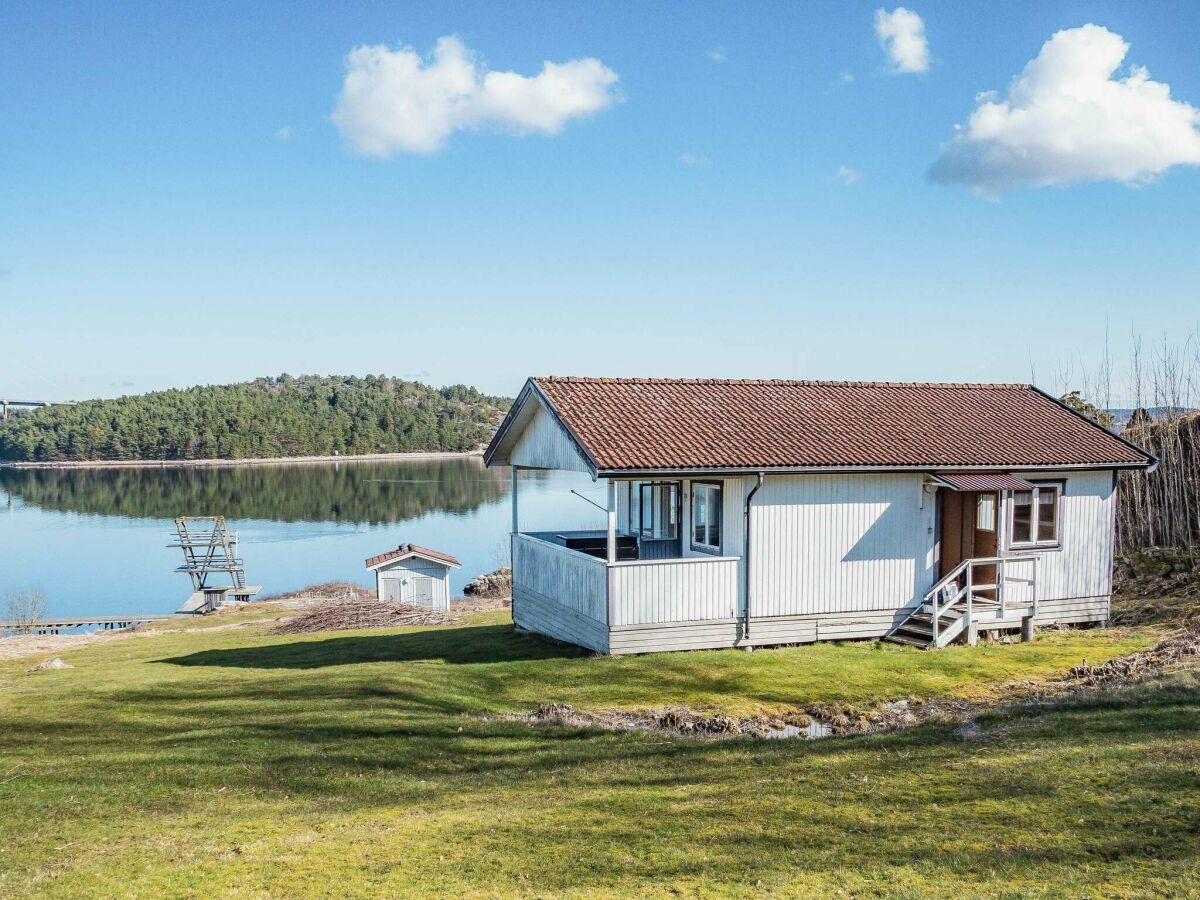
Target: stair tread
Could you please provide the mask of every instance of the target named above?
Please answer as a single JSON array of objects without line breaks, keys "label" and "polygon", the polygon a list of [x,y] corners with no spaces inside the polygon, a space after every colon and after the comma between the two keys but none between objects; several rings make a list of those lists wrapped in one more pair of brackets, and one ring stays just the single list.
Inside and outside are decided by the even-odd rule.
[{"label": "stair tread", "polygon": [[893,642],[916,647],[927,648],[930,642],[926,640],[922,640],[896,632],[888,636],[887,639]]}]

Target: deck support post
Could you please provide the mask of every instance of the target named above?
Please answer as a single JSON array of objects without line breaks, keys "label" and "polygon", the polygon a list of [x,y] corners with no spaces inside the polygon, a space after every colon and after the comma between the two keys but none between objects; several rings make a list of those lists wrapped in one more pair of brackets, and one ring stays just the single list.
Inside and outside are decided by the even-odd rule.
[{"label": "deck support post", "polygon": [[518,502],[519,466],[511,465],[511,526],[509,555],[510,583],[512,587],[512,594],[510,598],[510,612],[514,625],[514,629],[518,632],[524,631],[517,622],[515,595],[516,576],[515,567],[515,554],[516,538],[519,532],[519,509]]},{"label": "deck support post", "polygon": [[518,487],[519,481],[518,477],[519,467],[515,465],[511,467],[511,532],[514,536],[519,530],[518,505]]},{"label": "deck support post", "polygon": [[611,564],[616,562],[617,554],[616,528],[617,524],[617,496],[616,481],[610,478],[607,483],[607,539],[606,552],[607,562]]},{"label": "deck support post", "polygon": [[1022,642],[1032,642],[1035,638],[1035,633],[1034,616],[1030,615],[1022,618],[1021,633],[1021,638]]}]

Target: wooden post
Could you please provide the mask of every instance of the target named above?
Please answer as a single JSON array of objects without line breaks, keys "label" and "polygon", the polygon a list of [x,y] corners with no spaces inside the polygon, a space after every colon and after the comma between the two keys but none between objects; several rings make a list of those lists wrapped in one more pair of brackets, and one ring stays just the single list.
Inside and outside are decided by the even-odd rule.
[{"label": "wooden post", "polygon": [[1032,588],[1034,617],[1038,613],[1040,582],[1040,566],[1041,560],[1040,556],[1035,555],[1033,558],[1033,581]]},{"label": "wooden post", "polygon": [[519,531],[518,504],[518,467],[514,465],[511,468],[511,533],[515,536]]},{"label": "wooden post", "polygon": [[515,465],[511,465],[511,522],[510,545],[510,573],[512,596],[510,600],[510,610],[515,630],[522,631],[517,619],[518,612],[515,600],[517,580],[516,561],[516,540],[519,533],[518,480],[519,468]]},{"label": "wooden post", "polygon": [[933,603],[931,619],[931,628],[932,644],[935,649],[938,644],[938,626],[939,612],[940,590],[933,592]]},{"label": "wooden post", "polygon": [[997,597],[999,602],[1000,614],[1002,618],[1006,615],[1006,605],[1004,588],[1005,584],[1005,558],[1001,556],[997,571],[997,585],[996,589]]},{"label": "wooden post", "polygon": [[1031,614],[1030,616],[1023,617],[1021,629],[1021,638],[1023,642],[1030,642],[1034,640],[1035,632],[1034,618]]},{"label": "wooden post", "polygon": [[609,479],[607,485],[607,562],[611,564],[616,562],[617,554],[616,527],[617,523],[617,500],[616,483],[615,479]]},{"label": "wooden post", "polygon": [[967,640],[969,645],[974,646],[977,641],[977,634],[973,618],[973,567],[969,562],[966,573],[966,593],[967,601],[966,618]]}]

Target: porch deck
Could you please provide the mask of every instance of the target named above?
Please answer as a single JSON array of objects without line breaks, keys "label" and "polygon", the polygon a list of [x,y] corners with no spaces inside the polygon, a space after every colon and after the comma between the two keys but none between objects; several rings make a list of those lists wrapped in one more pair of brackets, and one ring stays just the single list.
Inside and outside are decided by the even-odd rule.
[{"label": "porch deck", "polygon": [[601,652],[617,654],[806,643],[818,640],[881,637],[907,617],[911,610],[766,617],[751,616],[748,631],[740,610],[742,559],[736,556],[698,556],[664,559],[628,559],[609,562],[604,558],[566,546],[575,538],[594,537],[598,532],[558,532],[518,533],[513,535],[514,617],[520,627]]},{"label": "porch deck", "polygon": [[[664,559],[640,559],[638,538],[631,535],[618,535],[618,546],[626,549],[613,563],[605,559],[605,532],[560,532],[518,533],[513,536],[514,601],[523,626],[603,652],[619,652],[622,644],[637,645],[635,633],[649,626],[712,626],[722,633],[713,637],[710,646],[731,646],[736,640],[739,587],[740,557],[700,556]],[[592,552],[576,548],[597,537],[602,543]],[[618,634],[627,633],[624,642]]]},{"label": "porch deck", "polygon": [[[979,631],[1031,627],[1040,616],[1034,579],[1008,575],[992,583],[975,582],[970,588],[970,603],[965,598],[966,578],[946,577],[915,606],[862,612],[834,612],[789,616],[751,617],[747,627],[741,608],[742,557],[732,556],[697,556],[665,559],[639,559],[641,543],[636,535],[618,533],[615,539],[623,557],[607,560],[607,533],[595,530],[518,533],[513,535],[514,617],[520,627],[608,654],[639,653],[669,650],[767,646],[828,640],[888,637],[921,646],[943,646],[957,638],[973,641]],[[912,630],[922,616],[931,619],[924,640],[900,640],[900,629]],[[999,560],[983,558],[956,570],[956,576]],[[1000,567],[1037,565],[1030,559],[1008,559]],[[938,592],[953,584],[958,594],[939,603]],[[1003,583],[1005,593],[997,594],[997,583]],[[940,618],[940,631],[932,622]]]}]

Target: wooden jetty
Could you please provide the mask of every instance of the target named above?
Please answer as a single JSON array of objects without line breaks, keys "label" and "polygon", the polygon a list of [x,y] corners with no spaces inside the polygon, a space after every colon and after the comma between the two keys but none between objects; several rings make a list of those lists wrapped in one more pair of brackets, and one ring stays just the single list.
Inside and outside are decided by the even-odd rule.
[{"label": "wooden jetty", "polygon": [[35,634],[58,634],[60,631],[92,626],[108,630],[127,628],[134,625],[175,618],[173,614],[126,614],[113,616],[98,616],[76,615],[40,617],[31,624],[12,620],[0,620],[0,632],[22,630],[30,627]]}]

